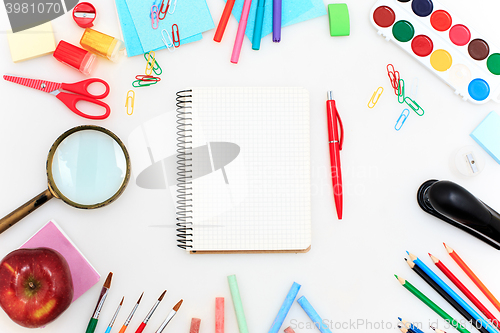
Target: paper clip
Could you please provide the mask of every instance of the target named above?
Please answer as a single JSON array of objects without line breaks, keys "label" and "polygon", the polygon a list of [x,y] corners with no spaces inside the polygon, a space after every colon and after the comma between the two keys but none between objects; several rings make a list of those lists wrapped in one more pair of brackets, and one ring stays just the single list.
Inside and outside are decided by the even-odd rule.
[{"label": "paper clip", "polygon": [[151,8],[151,20],[152,28],[157,30],[159,22],[158,19],[158,7],[157,5],[153,5]]},{"label": "paper clip", "polygon": [[395,130],[399,131],[402,127],[406,120],[409,116],[410,112],[408,109],[404,109],[400,116],[399,117],[395,126]]},{"label": "paper clip", "polygon": [[[424,111],[419,105],[416,101],[413,100],[409,97],[405,97],[404,101],[418,116],[422,116],[424,115]],[[421,110],[421,113],[418,112]]]},{"label": "paper clip", "polygon": [[132,86],[136,88],[141,87],[143,87],[150,86],[155,84],[160,81],[158,80],[135,80],[137,81],[133,81]]},{"label": "paper clip", "polygon": [[[176,7],[177,0],[173,0],[173,5],[170,6],[170,9],[172,10],[168,10],[168,14],[172,15],[173,14],[174,14]],[[170,4],[170,0],[169,0],[169,4]]]},{"label": "paper clip", "polygon": [[137,75],[135,78],[140,81],[154,81],[156,82],[161,81],[161,78],[152,76],[150,75]]},{"label": "paper clip", "polygon": [[[162,74],[162,70],[155,58],[155,54],[154,50],[143,54],[147,62],[146,73],[144,74],[148,75],[149,75],[153,74],[151,72],[148,74],[148,70],[151,66],[152,67],[152,71],[157,75],[161,75]],[[151,52],[153,53],[153,59],[150,61],[149,57]]]},{"label": "paper clip", "polygon": [[412,81],[412,83],[409,96],[414,99],[416,99],[418,94],[418,89],[419,81],[418,77],[415,77]]},{"label": "paper clip", "polygon": [[[127,92],[126,103],[125,103],[127,115],[132,115],[134,111],[135,92],[132,90],[130,90]],[[129,105],[130,107],[130,112],[129,109]],[[132,93],[131,95],[129,94]],[[130,104],[129,102],[130,100]]]},{"label": "paper clip", "polygon": [[387,67],[388,74],[390,81],[396,95],[398,95],[398,89],[400,77],[400,73],[394,69],[394,67],[392,64],[388,64]]},{"label": "paper clip", "polygon": [[174,47],[177,48],[180,46],[179,28],[178,28],[177,24],[173,24],[172,27],[172,39]]},{"label": "paper clip", "polygon": [[397,92],[398,97],[398,101],[400,104],[404,103],[405,95],[405,87],[404,80],[402,79],[399,80],[398,89],[398,94]]},{"label": "paper clip", "polygon": [[167,3],[164,11],[164,4],[165,0],[163,0],[160,7],[159,14],[159,20],[163,20],[165,18],[169,8],[170,4],[170,0],[167,0]]},{"label": "paper clip", "polygon": [[[163,29],[161,33],[162,37],[162,40],[169,51],[172,52],[175,50],[175,46],[174,48],[173,42],[168,32],[164,29]],[[165,36],[166,34],[166,38]]]},{"label": "paper clip", "polygon": [[[156,63],[155,56],[155,52],[153,51],[151,51],[147,53],[147,58],[146,57],[147,62],[145,73],[147,75],[151,75],[153,72],[154,64]],[[146,56],[146,54],[144,54],[145,56]]]},{"label": "paper clip", "polygon": [[383,87],[378,87],[378,88],[373,94],[369,102],[368,101],[368,106],[369,108],[373,108],[377,103],[384,90]]}]

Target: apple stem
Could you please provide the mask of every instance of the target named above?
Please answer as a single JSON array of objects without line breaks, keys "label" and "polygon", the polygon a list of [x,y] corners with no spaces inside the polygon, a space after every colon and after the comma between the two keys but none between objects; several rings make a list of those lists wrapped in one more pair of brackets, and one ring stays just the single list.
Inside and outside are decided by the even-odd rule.
[{"label": "apple stem", "polygon": [[30,280],[29,285],[30,289],[34,290],[35,288],[35,286],[33,282],[31,281]]}]

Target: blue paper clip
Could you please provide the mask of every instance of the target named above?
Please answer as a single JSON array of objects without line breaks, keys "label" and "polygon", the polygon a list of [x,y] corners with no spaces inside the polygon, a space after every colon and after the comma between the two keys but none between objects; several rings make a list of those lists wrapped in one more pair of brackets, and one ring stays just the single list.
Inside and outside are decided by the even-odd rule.
[{"label": "blue paper clip", "polygon": [[[405,97],[404,101],[418,116],[422,116],[424,115],[424,111],[419,105],[416,101],[413,100],[409,97]],[[421,111],[421,113],[418,112]]]},{"label": "blue paper clip", "polygon": [[404,109],[400,116],[399,117],[396,124],[394,128],[395,128],[396,131],[399,131],[402,127],[406,120],[409,116],[410,112],[409,109]]}]

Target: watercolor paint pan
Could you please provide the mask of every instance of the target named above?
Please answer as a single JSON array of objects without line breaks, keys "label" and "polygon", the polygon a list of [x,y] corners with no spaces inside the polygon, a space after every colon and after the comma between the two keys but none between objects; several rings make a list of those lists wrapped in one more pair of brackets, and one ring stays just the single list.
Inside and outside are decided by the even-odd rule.
[{"label": "watercolor paint pan", "polygon": [[370,20],[380,35],[394,42],[401,47],[414,58],[443,80],[454,89],[456,94],[466,100],[476,104],[483,104],[491,100],[500,103],[500,49],[485,39],[476,31],[438,2],[429,0],[380,0],[375,3],[370,13]]}]

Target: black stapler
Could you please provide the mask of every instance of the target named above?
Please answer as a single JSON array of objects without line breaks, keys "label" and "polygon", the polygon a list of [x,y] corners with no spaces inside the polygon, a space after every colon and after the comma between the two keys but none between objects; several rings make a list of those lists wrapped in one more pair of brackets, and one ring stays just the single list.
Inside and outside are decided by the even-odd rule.
[{"label": "black stapler", "polygon": [[440,181],[436,180],[428,180],[419,187],[417,194],[417,200],[419,205],[424,211],[441,219],[465,231],[482,240],[500,251],[500,214],[478,199],[464,188],[453,182],[444,180]]}]

